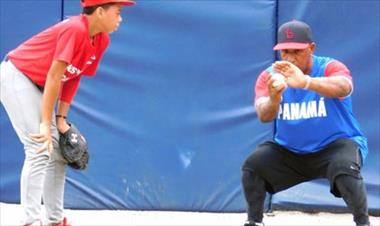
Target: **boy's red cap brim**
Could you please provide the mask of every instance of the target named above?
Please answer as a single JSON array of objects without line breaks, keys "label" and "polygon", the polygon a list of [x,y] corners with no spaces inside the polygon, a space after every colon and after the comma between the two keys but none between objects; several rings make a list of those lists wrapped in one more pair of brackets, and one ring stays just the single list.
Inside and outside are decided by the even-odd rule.
[{"label": "boy's red cap brim", "polygon": [[81,2],[82,7],[89,7],[99,5],[110,3],[118,3],[127,6],[131,6],[137,4],[132,0],[85,0]]}]

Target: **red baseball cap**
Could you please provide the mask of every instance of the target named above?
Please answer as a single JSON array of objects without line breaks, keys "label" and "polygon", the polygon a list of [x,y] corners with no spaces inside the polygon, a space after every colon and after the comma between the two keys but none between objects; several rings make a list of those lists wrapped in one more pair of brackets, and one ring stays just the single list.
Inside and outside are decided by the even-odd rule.
[{"label": "red baseball cap", "polygon": [[309,44],[313,42],[312,37],[312,33],[310,27],[305,23],[300,21],[294,20],[285,23],[278,28],[277,45],[274,46],[273,50],[294,49],[303,49],[307,48]]},{"label": "red baseball cap", "polygon": [[82,7],[87,7],[99,5],[110,3],[118,3],[127,6],[131,6],[135,4],[136,3],[132,0],[81,0],[81,3]]}]

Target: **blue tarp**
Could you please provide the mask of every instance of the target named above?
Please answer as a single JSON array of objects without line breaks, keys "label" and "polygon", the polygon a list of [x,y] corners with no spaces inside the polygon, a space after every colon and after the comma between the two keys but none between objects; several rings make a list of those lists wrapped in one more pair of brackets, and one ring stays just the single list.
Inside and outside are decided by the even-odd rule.
[{"label": "blue tarp", "polygon": [[[91,152],[90,167],[84,173],[68,169],[65,203],[66,208],[93,209],[186,210],[194,211],[243,212],[245,207],[240,180],[242,162],[257,145],[272,136],[272,123],[264,124],[259,122],[253,107],[253,87],[258,74],[277,58],[272,50],[278,25],[293,18],[304,20],[312,26],[317,46],[316,54],[334,57],[346,63],[350,68],[354,77],[355,87],[353,99],[355,112],[364,132],[369,138],[370,153],[363,171],[368,191],[370,211],[380,212],[379,135],[379,1],[301,1],[239,0],[235,1],[215,0],[140,0],[137,5],[123,11],[123,23],[117,32],[111,35],[111,44],[94,78],[84,78],[70,111],[69,120],[75,122],[88,140]],[[1,56],[38,31],[66,17],[80,12],[79,0],[43,0],[39,1],[17,0],[2,0],[0,12]],[[0,202],[19,202],[19,179],[23,158],[23,151],[2,106],[0,112]],[[345,208],[344,202],[329,195],[327,181],[319,180],[300,185],[275,195],[272,200],[275,205],[286,208],[294,208],[334,210]]]}]

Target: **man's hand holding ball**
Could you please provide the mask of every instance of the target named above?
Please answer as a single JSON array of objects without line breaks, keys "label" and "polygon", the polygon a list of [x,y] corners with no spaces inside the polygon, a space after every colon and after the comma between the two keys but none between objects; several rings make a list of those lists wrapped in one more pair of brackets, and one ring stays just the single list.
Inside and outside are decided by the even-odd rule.
[{"label": "man's hand holding ball", "polygon": [[280,85],[284,85],[286,87],[287,85],[285,79],[285,77],[281,74],[276,72],[272,74],[271,73],[271,78],[275,80],[272,84],[272,85],[274,88],[280,86]]}]

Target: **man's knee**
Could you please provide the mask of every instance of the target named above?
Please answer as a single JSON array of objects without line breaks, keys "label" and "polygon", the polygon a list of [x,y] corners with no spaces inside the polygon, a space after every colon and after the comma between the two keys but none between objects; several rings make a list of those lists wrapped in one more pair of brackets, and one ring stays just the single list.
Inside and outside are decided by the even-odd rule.
[{"label": "man's knee", "polygon": [[248,187],[253,186],[253,178],[254,176],[253,171],[245,169],[242,170],[242,174],[241,178],[242,182],[244,188]]},{"label": "man's knee", "polygon": [[327,176],[330,182],[330,189],[331,193],[338,197],[341,197],[341,192],[340,194],[339,190],[336,185],[337,179],[341,176],[345,176],[343,175],[349,176],[353,178],[355,178],[355,180],[362,180],[362,177],[360,171],[360,167],[357,163],[346,160],[340,160],[338,161],[331,162],[328,168],[327,175]]},{"label": "man's knee", "polygon": [[261,167],[262,169],[262,164],[260,160],[260,158],[257,153],[253,152],[252,154],[248,156],[246,160],[244,162],[242,166],[242,170],[255,171],[260,171]]}]

